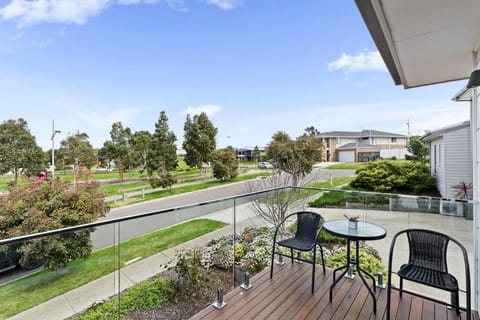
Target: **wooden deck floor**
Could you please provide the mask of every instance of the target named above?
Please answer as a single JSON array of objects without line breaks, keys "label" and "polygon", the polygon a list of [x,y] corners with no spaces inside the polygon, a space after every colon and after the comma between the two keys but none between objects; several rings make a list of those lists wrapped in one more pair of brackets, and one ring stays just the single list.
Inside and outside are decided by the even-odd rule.
[{"label": "wooden deck floor", "polygon": [[[386,309],[386,289],[377,289],[376,297],[377,303],[377,315],[373,314],[372,298],[358,276],[353,280],[344,279],[336,286],[332,302],[329,302],[329,288],[333,281],[332,270],[328,269],[325,276],[320,266],[316,268],[315,293],[311,295],[311,264],[293,264],[287,263],[281,267],[275,266],[273,279],[269,279],[269,267],[251,279],[252,288],[246,291],[237,288],[225,295],[224,300],[227,304],[221,311],[209,306],[190,319],[353,319],[385,319]],[[392,290],[392,319],[466,319],[464,311],[460,316],[443,305],[407,294],[400,299],[397,290]],[[478,315],[475,311],[473,319],[478,319]]]}]

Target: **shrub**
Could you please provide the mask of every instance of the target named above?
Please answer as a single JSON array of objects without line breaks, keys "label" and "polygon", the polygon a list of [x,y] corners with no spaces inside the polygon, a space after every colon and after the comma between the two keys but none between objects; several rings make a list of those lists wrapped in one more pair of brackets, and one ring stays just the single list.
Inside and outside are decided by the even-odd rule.
[{"label": "shrub", "polygon": [[79,320],[92,320],[96,319],[100,320],[117,319],[121,318],[130,312],[136,310],[143,310],[160,305],[173,297],[175,292],[173,285],[168,280],[161,278],[159,278],[151,282],[147,281],[142,282],[123,292],[122,293],[120,302],[116,299],[114,299],[96,304],[92,306],[79,316]]},{"label": "shrub", "polygon": [[216,179],[221,180],[226,180],[235,178],[238,174],[238,169],[239,163],[236,157],[235,152],[230,146],[226,148],[217,150],[212,154],[212,165],[213,175]]},{"label": "shrub", "polygon": [[271,248],[273,241],[273,232],[267,228],[264,227],[260,228],[246,228],[240,233],[236,235],[235,251],[233,248],[233,235],[222,236],[210,241],[206,246],[202,253],[201,264],[206,268],[213,266],[225,269],[232,269],[234,264],[242,270],[247,271],[251,273],[255,273],[261,270],[268,265],[270,258]]},{"label": "shrub", "polygon": [[418,194],[435,196],[438,195],[435,184],[434,178],[430,175],[429,166],[426,164],[418,162],[405,161],[379,160],[370,162],[363,168],[357,170],[357,177],[349,184],[354,188],[362,190],[378,192],[397,193]]},{"label": "shrub", "polygon": [[[359,249],[360,259],[360,267],[367,272],[373,276],[375,276],[380,270],[384,275],[384,281],[386,281],[387,269],[385,265],[382,262],[375,249],[368,247],[364,247]],[[334,269],[342,266],[346,265],[347,261],[346,253],[346,249],[340,249],[339,251],[333,254],[328,258],[326,260],[326,266]],[[355,249],[350,252],[355,256]]]},{"label": "shrub", "polygon": [[166,171],[162,171],[164,172],[160,173],[158,178],[151,178],[150,181],[152,188],[156,188],[161,187],[165,189],[165,188],[169,188],[177,182],[177,180],[176,176],[172,174],[173,173]]},{"label": "shrub", "polygon": [[[37,233],[50,230],[92,222],[97,218],[102,216],[108,211],[108,207],[104,202],[104,195],[97,184],[93,183],[88,185],[78,184],[74,190],[66,183],[56,179],[40,183],[32,182],[20,187],[12,186],[7,194],[0,203],[0,239],[29,234]],[[27,241],[17,245],[11,249],[16,249],[22,254],[21,263],[25,265],[32,265],[39,261],[43,262],[46,268],[58,269],[66,267],[67,263],[72,260],[88,256],[91,252],[92,248],[90,237],[91,230],[81,230],[64,234]]]},{"label": "shrub", "polygon": [[168,269],[174,271],[177,277],[175,285],[178,290],[182,290],[187,289],[194,287],[203,280],[202,273],[200,272],[201,250],[197,248],[186,250],[181,250],[176,253],[176,263]]}]

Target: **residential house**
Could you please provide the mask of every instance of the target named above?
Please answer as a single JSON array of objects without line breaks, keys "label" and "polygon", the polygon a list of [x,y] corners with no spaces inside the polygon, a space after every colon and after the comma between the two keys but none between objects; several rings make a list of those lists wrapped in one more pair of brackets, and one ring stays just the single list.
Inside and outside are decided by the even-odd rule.
[{"label": "residential house", "polygon": [[236,156],[239,161],[253,161],[257,160],[258,161],[263,157],[267,154],[266,153],[265,148],[259,148],[260,155],[260,159],[254,159],[253,155],[254,153],[255,148],[253,147],[246,147],[242,148],[236,148],[235,150]]},{"label": "residential house", "polygon": [[473,173],[470,132],[470,120],[459,123],[432,131],[423,136],[422,140],[429,143],[430,151],[430,167],[431,173],[436,179],[436,186],[443,198],[454,198],[456,191],[453,186],[461,182],[471,183]]},{"label": "residential house", "polygon": [[323,161],[358,162],[364,162],[381,158],[394,158],[401,159],[405,157],[408,137],[404,135],[373,130],[362,130],[361,132],[341,131],[333,131],[321,133],[317,136],[323,145],[326,151],[323,155]]}]

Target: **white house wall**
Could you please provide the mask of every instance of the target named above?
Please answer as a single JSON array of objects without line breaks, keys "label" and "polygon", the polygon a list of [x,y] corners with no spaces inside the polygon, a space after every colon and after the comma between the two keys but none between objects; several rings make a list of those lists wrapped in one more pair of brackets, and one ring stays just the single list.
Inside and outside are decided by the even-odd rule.
[{"label": "white house wall", "polygon": [[430,141],[430,170],[431,174],[435,179],[437,188],[440,193],[442,197],[446,197],[446,186],[445,157],[445,152],[444,141],[443,137],[439,137]]},{"label": "white house wall", "polygon": [[[474,301],[473,305],[476,310],[480,310],[480,236],[479,232],[480,226],[480,220],[478,217],[480,210],[480,197],[479,193],[480,185],[480,141],[479,137],[480,133],[479,131],[480,127],[480,113],[478,109],[480,106],[480,88],[478,87],[473,89],[471,107],[471,124],[472,140],[473,186],[474,198],[473,196],[474,204],[474,233],[473,237],[474,241],[474,270],[473,274],[474,286]],[[474,54],[474,65],[473,70],[480,68],[480,58],[478,54]],[[479,43],[480,39],[478,39],[476,43]]]},{"label": "white house wall", "polygon": [[405,159],[405,155],[407,154],[407,148],[395,148],[391,149],[381,149],[380,152],[380,157],[384,159],[390,159],[394,157],[397,159]]},{"label": "white house wall", "polygon": [[451,187],[461,182],[471,183],[473,174],[472,169],[472,159],[470,137],[470,127],[465,127],[454,131],[446,133],[444,137],[444,147],[442,151],[445,161],[445,182],[446,198],[453,198],[455,194],[455,190]]}]

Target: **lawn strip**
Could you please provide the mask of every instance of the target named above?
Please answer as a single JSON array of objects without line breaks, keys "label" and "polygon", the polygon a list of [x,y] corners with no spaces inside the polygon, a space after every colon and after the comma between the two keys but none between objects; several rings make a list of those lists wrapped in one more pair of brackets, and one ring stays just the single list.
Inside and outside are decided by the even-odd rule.
[{"label": "lawn strip", "polygon": [[[11,282],[0,287],[0,300],[2,304],[0,315],[2,319],[12,316],[48,300],[108,274],[116,270],[115,256],[117,248],[110,247],[94,252],[88,258],[72,261],[68,266],[69,273],[60,276],[56,271],[44,270],[24,278]],[[123,242],[120,246],[120,262],[122,266],[128,261],[136,257],[145,258],[152,255],[225,226],[223,222],[205,219],[196,219]]]}]

